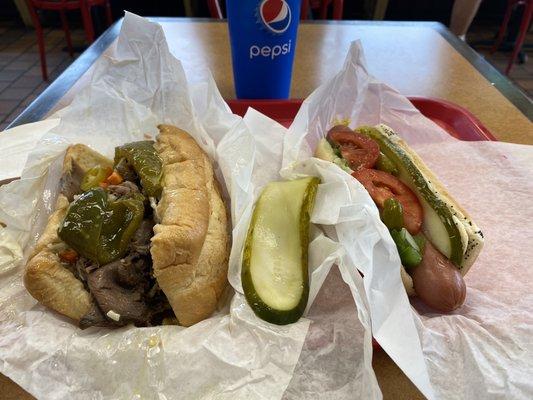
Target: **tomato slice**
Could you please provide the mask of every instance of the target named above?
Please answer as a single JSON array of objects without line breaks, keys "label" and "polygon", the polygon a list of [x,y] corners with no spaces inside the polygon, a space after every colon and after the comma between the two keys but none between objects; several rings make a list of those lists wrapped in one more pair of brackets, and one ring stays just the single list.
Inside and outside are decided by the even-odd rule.
[{"label": "tomato slice", "polygon": [[328,133],[328,140],[339,146],[342,157],[347,161],[350,168],[356,171],[362,168],[372,168],[378,160],[380,150],[378,144],[372,139],[364,135],[358,133],[343,125],[333,126]]},{"label": "tomato slice", "polygon": [[423,212],[422,207],[418,199],[411,189],[397,178],[390,174],[383,171],[370,169],[362,169],[351,173],[366,189],[380,210],[382,209],[386,200],[392,197],[398,200],[402,206],[403,210],[405,228],[413,235],[419,233],[423,220]]}]

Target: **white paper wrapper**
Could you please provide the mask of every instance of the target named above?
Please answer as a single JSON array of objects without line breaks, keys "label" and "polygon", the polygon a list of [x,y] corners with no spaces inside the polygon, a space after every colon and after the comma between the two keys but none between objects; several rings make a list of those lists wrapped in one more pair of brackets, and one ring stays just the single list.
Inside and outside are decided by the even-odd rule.
[{"label": "white paper wrapper", "polygon": [[[329,239],[322,233],[319,226],[329,229],[341,220],[341,211],[345,205],[353,202],[353,193],[347,190],[346,174],[331,164],[315,159],[298,162],[281,171],[283,140],[286,134],[286,128],[250,108],[242,122],[224,137],[217,148],[219,161],[231,198],[241,201],[232,201],[233,231],[233,244],[230,257],[228,278],[234,289],[242,294],[241,275],[241,256],[254,204],[267,182],[285,179],[295,179],[305,176],[317,176],[321,179],[311,220],[314,224],[309,251],[310,290],[306,316],[312,321],[303,352],[285,398],[320,398],[326,395],[335,398],[349,397],[354,393],[360,393],[370,399],[382,397],[371,365],[371,345],[370,322],[365,316],[360,318],[361,323],[357,322],[349,292],[343,285],[339,275],[333,275],[326,281],[334,262],[341,266],[348,264],[347,269],[356,271],[355,266],[345,257],[345,253],[336,242]],[[355,279],[362,285],[361,277],[357,273]],[[320,304],[313,303],[318,295],[321,299]],[[367,345],[366,349],[361,345],[364,341]],[[344,280],[353,278],[342,276]],[[324,294],[320,296],[321,287]]]},{"label": "white paper wrapper", "polygon": [[[25,164],[27,160],[28,154],[39,140],[51,129],[55,127],[59,123],[59,119],[50,119],[16,127],[2,132],[0,136],[0,147],[4,155],[2,166],[0,173],[0,183],[20,176]],[[9,161],[8,163],[6,155],[9,155]]]},{"label": "white paper wrapper", "polygon": [[[95,65],[89,85],[76,96],[71,104],[54,115],[61,122],[45,134],[28,157],[21,179],[0,188],[0,220],[8,226],[0,230],[0,360],[0,370],[38,398],[57,399],[115,398],[172,399],[210,398],[223,399],[280,399],[284,394],[288,398],[350,397],[354,392],[373,400],[381,397],[371,366],[371,353],[362,345],[371,343],[368,315],[358,321],[347,286],[342,286],[341,275],[336,272],[326,279],[332,265],[350,263],[343,249],[314,226],[310,249],[311,293],[307,317],[290,326],[275,326],[259,320],[245,302],[240,283],[240,255],[253,203],[263,185],[274,179],[280,179],[283,139],[287,131],[275,122],[251,110],[244,119],[230,114],[212,79],[192,85],[188,84],[179,61],[171,56],[160,26],[128,13],[116,46],[106,53]],[[82,331],[61,316],[39,305],[25,290],[22,283],[23,263],[53,208],[64,150],[71,143],[84,143],[111,157],[115,145],[155,136],[158,123],[170,123],[188,131],[214,160],[217,174],[231,200],[234,239],[229,278],[236,292],[229,291],[227,304],[211,318],[187,329],[176,326],[145,328],[126,327],[114,330],[92,328]],[[334,224],[341,211],[332,211],[350,201],[343,174],[326,163],[313,162],[297,164],[283,173],[286,178],[317,172],[323,179],[313,219],[315,223]],[[27,137],[37,133],[27,126]],[[356,275],[357,284],[362,288],[362,279]]]},{"label": "white paper wrapper", "polygon": [[533,196],[533,147],[498,143],[457,141],[419,113],[406,98],[373,78],[367,72],[360,44],[356,41],[351,48],[342,71],[315,91],[303,104],[285,139],[283,165],[289,167],[312,156],[317,143],[337,121],[349,119],[351,127],[384,123],[393,128],[419,153],[429,166],[442,180],[449,191],[484,231],[486,238],[485,246],[478,260],[466,277],[468,292],[465,305],[450,315],[433,314],[418,301],[414,302],[418,312],[410,306],[400,279],[400,260],[387,230],[379,220],[377,209],[362,191],[362,186],[347,174],[346,187],[353,192],[354,203],[342,209],[342,221],[327,234],[338,239],[348,258],[364,275],[364,290],[357,282],[358,274],[346,264],[338,265],[343,275],[354,278],[353,282],[346,278],[354,295],[359,314],[371,319],[373,335],[396,363],[428,398],[451,399],[524,399],[533,397],[533,384],[530,377],[533,366],[533,270],[531,266],[533,229],[531,200]]}]

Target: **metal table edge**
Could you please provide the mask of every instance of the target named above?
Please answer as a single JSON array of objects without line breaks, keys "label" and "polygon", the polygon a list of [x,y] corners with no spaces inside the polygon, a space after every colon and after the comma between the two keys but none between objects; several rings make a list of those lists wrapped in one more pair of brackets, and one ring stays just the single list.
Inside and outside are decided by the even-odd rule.
[{"label": "metal table edge", "polygon": [[[302,22],[306,24],[370,25],[401,26],[422,26],[434,29],[457,51],[464,57],[519,110],[531,120],[533,119],[533,104],[526,94],[520,89],[507,77],[502,74],[483,57],[456,36],[441,23],[428,21],[350,21],[346,20],[338,21],[315,21]],[[119,34],[123,21],[123,17],[110,27],[85,51],[44,91],[5,129],[7,129],[20,125],[37,121],[43,118],[113,42]],[[159,17],[147,17],[150,21],[157,22],[210,22],[221,23],[226,21],[207,18]]]}]

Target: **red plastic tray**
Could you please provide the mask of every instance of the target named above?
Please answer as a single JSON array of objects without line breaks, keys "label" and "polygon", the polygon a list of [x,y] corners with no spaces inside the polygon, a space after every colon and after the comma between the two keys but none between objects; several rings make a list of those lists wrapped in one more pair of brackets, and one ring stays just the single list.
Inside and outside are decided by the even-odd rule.
[{"label": "red plastic tray", "polygon": [[[408,97],[412,103],[422,114],[436,123],[452,136],[458,139],[468,141],[478,141],[482,140],[494,141],[498,140],[483,125],[476,117],[467,110],[459,106],[444,100],[431,98],[419,97]],[[244,116],[249,106],[253,108],[275,120],[287,127],[291,124],[299,109],[302,103],[302,99],[292,99],[288,100],[229,100],[228,103],[232,111],[236,114]]]}]

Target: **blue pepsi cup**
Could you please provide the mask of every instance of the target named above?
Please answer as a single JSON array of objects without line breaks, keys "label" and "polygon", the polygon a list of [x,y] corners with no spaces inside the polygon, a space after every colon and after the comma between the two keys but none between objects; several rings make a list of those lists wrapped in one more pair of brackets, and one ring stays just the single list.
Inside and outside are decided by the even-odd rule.
[{"label": "blue pepsi cup", "polygon": [[286,99],[289,95],[292,71],[300,13],[300,0],[227,0],[226,5],[232,55],[233,71],[237,98],[254,99]]}]

